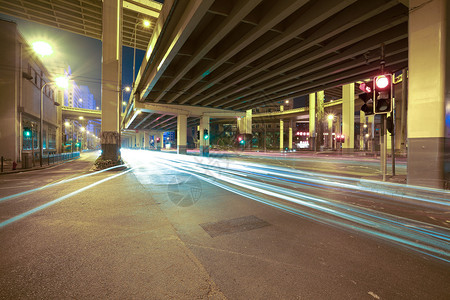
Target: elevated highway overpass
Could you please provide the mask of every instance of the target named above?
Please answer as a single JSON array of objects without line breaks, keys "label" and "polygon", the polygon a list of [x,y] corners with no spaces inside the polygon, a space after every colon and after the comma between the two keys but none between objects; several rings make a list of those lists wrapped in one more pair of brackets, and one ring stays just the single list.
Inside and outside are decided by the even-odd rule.
[{"label": "elevated highway overpass", "polygon": [[[208,129],[212,116],[202,110],[206,108],[245,114],[251,109],[272,103],[307,95],[313,100],[335,94],[335,99],[342,99],[343,127],[350,132],[354,121],[354,82],[378,75],[382,64],[385,72],[393,73],[409,68],[408,103],[408,129],[408,181],[419,185],[424,174],[436,185],[447,184],[450,174],[448,170],[450,146],[450,127],[445,121],[448,114],[447,84],[443,78],[447,78],[447,22],[449,11],[447,1],[403,0],[292,0],[280,1],[258,0],[239,1],[217,0],[196,0],[190,1],[166,0],[153,17],[152,34],[140,47],[146,50],[123,121],[126,126],[149,129],[177,126],[179,153],[184,153],[187,122],[200,123],[200,130]],[[90,23],[85,10],[96,14],[96,23],[90,27],[101,27],[103,47],[102,110],[102,143],[105,157],[117,157],[119,148],[121,44],[125,44],[133,22],[138,25],[139,18],[152,10],[153,1],[136,0],[124,1],[60,1],[62,5],[52,5],[53,1],[46,0],[34,5],[29,1],[12,1],[14,8],[1,12],[32,19],[26,12],[35,9],[38,23],[54,17],[52,26],[64,29],[70,22],[82,25]],[[60,6],[65,4],[78,13],[77,18],[64,20]],[[176,114],[163,110],[166,105],[182,105],[189,108],[184,112]],[[200,147],[207,155],[208,144],[206,140]],[[93,32],[85,25],[83,34],[88,35]],[[45,6],[48,11],[42,13],[36,6]],[[348,151],[353,148],[350,141],[345,147]],[[433,164],[424,163],[431,156]],[[384,48],[384,59],[381,54],[382,44]]]}]

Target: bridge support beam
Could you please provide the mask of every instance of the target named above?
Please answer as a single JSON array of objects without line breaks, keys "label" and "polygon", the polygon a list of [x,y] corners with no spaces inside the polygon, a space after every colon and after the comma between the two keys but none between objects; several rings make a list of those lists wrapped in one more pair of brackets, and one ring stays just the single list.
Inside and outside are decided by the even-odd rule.
[{"label": "bridge support beam", "polygon": [[354,93],[355,95],[354,87],[354,83],[343,85],[342,90],[343,97],[342,108],[342,116],[343,126],[342,130],[344,137],[345,135],[345,140],[342,148],[343,152],[354,152],[354,113],[355,105],[354,100],[355,102]]},{"label": "bridge support beam", "polygon": [[116,163],[119,159],[120,145],[121,144],[120,137],[119,124],[121,103],[120,98],[121,74],[121,67],[122,59],[121,54],[122,42],[122,0],[113,0],[111,1],[103,1],[103,10],[102,15],[103,21],[102,28],[102,81],[101,85],[102,95],[102,111],[101,134],[102,160],[111,160]]},{"label": "bridge support beam", "polygon": [[[280,130],[279,145],[280,151],[283,151],[284,149],[284,120],[282,119],[280,119],[280,127],[279,125]],[[284,111],[284,107],[282,104],[280,107],[280,111]]]},{"label": "bridge support beam", "polygon": [[209,125],[210,120],[210,117],[206,115],[205,115],[200,118],[200,127],[199,125],[200,133],[200,155],[208,157],[209,155],[209,144],[210,146],[209,138],[205,140],[203,136],[204,129],[207,129],[209,133],[210,129],[210,123]]},{"label": "bridge support beam", "polygon": [[310,139],[309,137],[310,150],[315,150],[316,136],[316,95],[316,93],[309,94],[309,133]]},{"label": "bridge support beam", "polygon": [[180,154],[186,154],[187,152],[187,115],[181,114],[177,116],[177,153]]},{"label": "bridge support beam", "polygon": [[324,142],[324,128],[325,124],[324,117],[324,104],[325,96],[324,91],[318,91],[316,95],[316,117],[317,121],[316,132],[316,145],[315,151],[319,151],[323,150]]},{"label": "bridge support beam", "polygon": [[450,101],[450,55],[449,51],[450,35],[449,27],[450,5],[446,0],[425,1],[421,0],[410,0],[410,7],[419,7],[409,13],[409,87],[407,119],[408,147],[408,153],[407,184],[439,188],[448,188],[450,184]]},{"label": "bridge support beam", "polygon": [[365,113],[362,111],[360,111],[360,127],[359,150],[362,151],[366,150],[366,146],[365,148],[366,142],[365,144],[366,139],[367,139],[365,135],[367,130],[367,126]]},{"label": "bridge support beam", "polygon": [[292,118],[289,122],[289,134],[288,139],[289,143],[288,147],[290,151],[291,150],[293,149],[293,122]]}]

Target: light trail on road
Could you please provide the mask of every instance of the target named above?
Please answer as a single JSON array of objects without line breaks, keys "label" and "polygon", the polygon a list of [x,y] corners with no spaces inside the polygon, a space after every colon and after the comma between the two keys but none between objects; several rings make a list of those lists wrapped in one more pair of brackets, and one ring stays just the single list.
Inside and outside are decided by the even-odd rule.
[{"label": "light trail on road", "polygon": [[[133,168],[128,169],[128,170],[109,176],[84,187],[53,200],[47,202],[30,210],[28,210],[20,214],[1,222],[0,223],[0,229],[14,222],[24,218],[44,209],[87,190],[88,190],[96,186],[105,182],[123,175],[133,170]],[[107,169],[101,171],[72,178],[58,183],[66,183],[75,180],[83,178],[106,171]],[[24,194],[30,194],[28,193],[37,192],[43,189],[37,188],[39,189],[34,189]],[[44,186],[47,188],[50,186]],[[20,195],[16,195],[17,198]],[[55,186],[55,184],[51,186]]]},{"label": "light trail on road", "polygon": [[[324,190],[333,190],[344,194],[354,200],[361,198],[368,198],[372,201],[376,201],[380,198],[394,202],[401,201],[421,206],[430,206],[441,211],[449,211],[449,192],[434,189],[396,185],[391,183],[372,181],[304,171],[276,166],[256,164],[247,162],[238,162],[214,158],[186,156],[144,151],[125,151],[124,156],[132,166],[142,163],[140,176],[146,176],[146,172],[142,168],[148,167],[150,171],[157,165],[160,169],[169,167],[180,172],[194,176],[204,181],[239,195],[322,223],[349,230],[354,230],[386,240],[449,263],[450,259],[450,232],[449,228],[379,211],[337,199],[336,194],[324,197],[313,194],[323,194]],[[377,184],[376,189],[369,184]]]},{"label": "light trail on road", "polygon": [[112,170],[118,168],[125,167],[128,165],[122,164],[98,171],[71,178],[63,180],[50,184],[42,186],[41,187],[32,189],[18,193],[0,198],[0,202],[23,196],[29,194],[59,185],[81,179],[98,174],[103,172]]}]

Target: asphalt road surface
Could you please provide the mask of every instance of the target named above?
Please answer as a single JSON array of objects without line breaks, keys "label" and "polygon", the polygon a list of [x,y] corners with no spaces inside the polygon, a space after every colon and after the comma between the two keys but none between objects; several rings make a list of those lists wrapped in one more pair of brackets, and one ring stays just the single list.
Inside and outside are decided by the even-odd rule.
[{"label": "asphalt road surface", "polygon": [[366,180],[378,171],[372,160],[352,160],[352,170],[345,159],[295,157],[288,164],[275,157],[245,157],[233,155],[206,158],[145,151],[124,150],[123,155],[128,165],[101,172],[89,172],[97,153],[83,153],[80,159],[46,169],[0,176],[0,299],[334,299],[450,299],[450,220],[448,192]]}]

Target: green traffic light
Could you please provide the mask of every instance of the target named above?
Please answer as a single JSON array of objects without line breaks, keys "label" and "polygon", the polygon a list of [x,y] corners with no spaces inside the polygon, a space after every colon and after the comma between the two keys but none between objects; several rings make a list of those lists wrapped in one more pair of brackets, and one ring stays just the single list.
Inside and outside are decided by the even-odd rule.
[{"label": "green traffic light", "polygon": [[207,140],[209,137],[209,135],[204,135],[204,139]]},{"label": "green traffic light", "polygon": [[25,129],[24,132],[24,136],[27,137],[31,137],[32,133],[30,129]]}]

